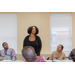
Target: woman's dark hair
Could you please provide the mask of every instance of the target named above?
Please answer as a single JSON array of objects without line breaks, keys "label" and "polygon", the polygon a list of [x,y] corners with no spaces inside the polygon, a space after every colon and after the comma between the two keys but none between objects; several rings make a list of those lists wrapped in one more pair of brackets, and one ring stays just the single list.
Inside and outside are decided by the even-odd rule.
[{"label": "woman's dark hair", "polygon": [[60,44],[63,50],[64,46],[61,44]]},{"label": "woman's dark hair", "polygon": [[32,29],[34,27],[36,28],[36,32],[35,35],[39,33],[39,29],[35,26],[31,26],[30,26],[27,31],[29,35],[30,33],[31,35]]}]

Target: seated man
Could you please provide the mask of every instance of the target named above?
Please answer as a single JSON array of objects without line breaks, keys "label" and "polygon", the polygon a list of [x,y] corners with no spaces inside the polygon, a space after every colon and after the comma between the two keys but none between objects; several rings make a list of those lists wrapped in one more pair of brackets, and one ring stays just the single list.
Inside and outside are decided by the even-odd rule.
[{"label": "seated man", "polygon": [[23,58],[25,62],[46,62],[41,56],[37,57],[37,53],[36,55],[34,48],[31,46],[25,46],[22,50],[22,56],[25,58]]},{"label": "seated man", "polygon": [[2,50],[0,50],[0,56],[2,56],[3,60],[13,60],[14,59],[15,60],[16,59],[16,55],[14,49],[8,47],[8,45],[5,41],[2,45],[4,49]]}]

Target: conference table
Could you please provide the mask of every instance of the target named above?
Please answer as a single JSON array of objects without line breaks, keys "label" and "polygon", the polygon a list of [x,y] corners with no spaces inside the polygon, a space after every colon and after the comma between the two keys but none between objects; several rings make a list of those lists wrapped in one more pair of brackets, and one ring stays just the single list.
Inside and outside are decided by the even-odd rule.
[{"label": "conference table", "polygon": [[8,60],[1,60],[0,62],[25,62],[22,60],[14,60],[16,61]]},{"label": "conference table", "polygon": [[47,62],[74,62],[71,60],[55,60],[57,61],[49,60],[44,60]]},{"label": "conference table", "polygon": [[[16,61],[8,60],[4,60],[0,61],[1,62],[25,62],[22,60],[14,60]],[[55,62],[74,62],[71,60],[57,60]],[[47,62],[54,62],[52,60],[44,60]]]}]

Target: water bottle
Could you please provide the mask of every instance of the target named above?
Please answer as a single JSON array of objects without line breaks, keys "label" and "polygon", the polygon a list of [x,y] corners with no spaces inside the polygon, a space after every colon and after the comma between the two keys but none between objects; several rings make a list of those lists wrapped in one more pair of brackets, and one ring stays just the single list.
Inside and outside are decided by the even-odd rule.
[{"label": "water bottle", "polygon": [[55,59],[52,61],[57,62],[57,60]]},{"label": "water bottle", "polygon": [[12,60],[15,61],[15,57],[13,57]]}]

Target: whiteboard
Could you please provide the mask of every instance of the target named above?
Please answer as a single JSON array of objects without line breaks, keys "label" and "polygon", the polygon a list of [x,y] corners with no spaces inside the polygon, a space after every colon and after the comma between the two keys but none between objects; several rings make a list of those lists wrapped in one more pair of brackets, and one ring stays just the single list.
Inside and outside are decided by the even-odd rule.
[{"label": "whiteboard", "polygon": [[58,45],[61,44],[64,46],[63,52],[65,52],[66,56],[68,56],[72,49],[72,14],[50,14],[50,50],[51,54],[54,50],[56,50]]},{"label": "whiteboard", "polygon": [[3,42],[7,42],[9,46],[9,48],[13,48],[17,54],[17,14],[0,14],[0,50],[3,49],[2,44]]}]

